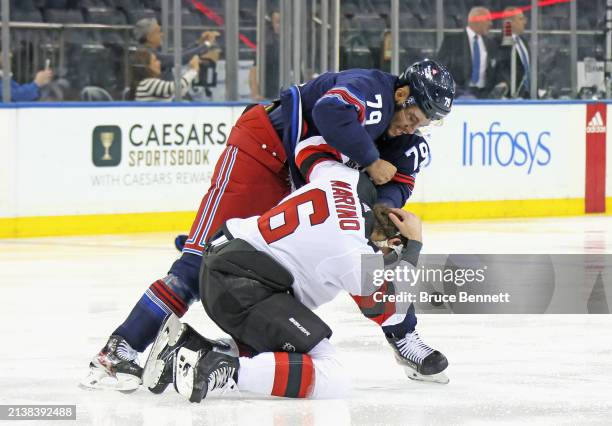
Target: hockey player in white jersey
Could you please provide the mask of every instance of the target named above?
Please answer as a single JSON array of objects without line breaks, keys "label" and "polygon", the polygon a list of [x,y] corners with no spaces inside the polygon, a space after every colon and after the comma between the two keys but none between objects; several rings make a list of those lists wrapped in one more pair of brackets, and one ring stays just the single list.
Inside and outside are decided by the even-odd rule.
[{"label": "hockey player in white jersey", "polygon": [[[240,344],[241,355],[225,344],[205,339],[174,315],[165,321],[153,346],[143,374],[143,383],[154,392],[161,392],[171,382],[179,393],[193,402],[200,402],[209,391],[226,389],[236,384],[240,390],[270,395],[304,398],[342,397],[348,389],[346,377],[329,340],[333,331],[311,310],[330,301],[342,290],[358,297],[371,297],[371,290],[362,285],[362,256],[380,253],[376,246],[400,234],[404,237],[402,249],[376,258],[378,268],[393,267],[401,260],[416,264],[421,247],[421,225],[417,217],[405,211],[373,204],[376,198],[375,188],[365,175],[332,160],[322,158],[310,166],[309,183],[281,201],[278,205],[261,216],[228,220],[206,250],[200,276],[200,290],[205,310],[214,322]],[[448,364],[445,356],[422,343],[416,332],[401,332],[404,314],[391,309],[382,324],[397,359],[409,372],[409,377],[424,380],[448,382],[442,372]]]}]

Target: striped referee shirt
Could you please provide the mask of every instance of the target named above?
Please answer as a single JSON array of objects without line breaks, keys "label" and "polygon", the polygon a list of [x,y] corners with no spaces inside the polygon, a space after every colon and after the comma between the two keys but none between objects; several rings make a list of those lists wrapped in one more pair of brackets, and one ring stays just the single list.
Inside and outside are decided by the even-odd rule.
[{"label": "striped referee shirt", "polygon": [[[137,86],[135,98],[136,101],[171,101],[175,95],[175,82],[163,80],[159,78],[148,78],[141,81]],[[197,74],[197,70],[190,69],[184,73],[180,81],[182,96],[185,96]]]}]

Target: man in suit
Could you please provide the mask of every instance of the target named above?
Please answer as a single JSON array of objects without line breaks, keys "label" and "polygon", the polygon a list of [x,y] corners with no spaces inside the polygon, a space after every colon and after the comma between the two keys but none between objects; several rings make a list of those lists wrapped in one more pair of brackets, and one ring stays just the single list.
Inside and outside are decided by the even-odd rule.
[{"label": "man in suit", "polygon": [[486,98],[495,84],[495,62],[497,58],[495,42],[487,36],[491,27],[491,15],[489,9],[482,7],[473,7],[470,11],[468,17],[468,25],[462,33],[454,33],[445,35],[438,54],[438,60],[446,66],[455,80],[458,96]]},{"label": "man in suit", "polygon": [[[512,40],[504,42],[504,35],[499,41],[499,46],[497,64],[497,81],[506,85],[509,97],[517,97],[528,98],[530,93],[530,61],[528,45],[521,36],[524,32],[527,20],[521,9],[514,7],[509,7],[504,10],[504,15],[510,23],[512,31]],[[511,58],[513,45],[516,46],[516,69],[515,92],[510,94],[511,82]]]}]

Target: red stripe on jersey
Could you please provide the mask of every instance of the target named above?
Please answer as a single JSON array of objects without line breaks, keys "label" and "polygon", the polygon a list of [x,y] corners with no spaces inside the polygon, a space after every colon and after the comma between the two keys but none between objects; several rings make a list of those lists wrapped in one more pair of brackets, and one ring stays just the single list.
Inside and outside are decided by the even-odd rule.
[{"label": "red stripe on jersey", "polygon": [[415,181],[414,177],[403,175],[396,173],[396,174],[392,179],[392,181],[401,183],[406,184],[411,191],[414,189]]},{"label": "red stripe on jersey", "polygon": [[289,371],[289,362],[288,353],[284,352],[274,352],[275,362],[275,369],[274,382],[271,394],[275,396],[279,396],[284,397],[286,390],[288,381]]},{"label": "red stripe on jersey", "polygon": [[386,312],[379,316],[368,318],[379,325],[381,325],[390,317],[395,313],[393,312]]},{"label": "red stripe on jersey", "polygon": [[325,152],[326,153],[330,153],[335,156],[339,160],[341,160],[341,155],[339,151],[327,144],[321,144],[319,145],[314,145],[303,148],[296,156],[296,164],[298,168],[301,168],[303,162],[310,156],[314,154]]},{"label": "red stripe on jersey", "polygon": [[[363,315],[379,325],[381,325],[390,317],[395,313],[395,305],[391,302],[386,302],[383,313],[379,315],[374,316],[370,315]],[[373,307],[377,303],[381,304],[384,302],[372,302],[371,306],[367,306],[369,301],[368,299],[374,299],[368,296],[360,296],[350,295],[360,308],[361,310]]]},{"label": "red stripe on jersey", "polygon": [[376,305],[377,302],[374,301],[372,297],[368,296],[352,295],[351,296],[360,309],[366,309],[371,308]]},{"label": "red stripe on jersey", "polygon": [[155,295],[167,305],[177,316],[181,317],[187,312],[187,307],[185,303],[181,300],[179,296],[162,281],[158,280],[151,285],[151,289]]},{"label": "red stripe on jersey", "polygon": [[312,393],[314,389],[315,377],[315,372],[312,359],[309,355],[303,353],[302,358],[302,371],[300,389],[298,394],[298,398],[308,398]]},{"label": "red stripe on jersey", "polygon": [[410,183],[414,184],[415,180],[415,178],[413,176],[402,174],[398,172],[394,175],[394,176],[392,180],[405,183]]},{"label": "red stripe on jersey", "polygon": [[365,119],[365,107],[363,103],[358,99],[351,94],[345,89],[341,88],[334,88],[326,92],[324,96],[331,95],[338,95],[347,103],[354,106],[357,110],[358,116],[359,123],[363,123]]},{"label": "red stripe on jersey", "polygon": [[395,313],[395,303],[390,301],[384,302],[375,302],[374,295],[378,293],[387,294],[388,292],[388,285],[386,281],[376,292],[368,296],[350,295],[357,304],[362,312],[366,317],[380,325],[387,319]]},{"label": "red stripe on jersey", "polygon": [[[204,248],[203,243],[208,237],[210,232],[215,232],[215,229],[211,229],[209,225],[216,217],[209,215],[221,194],[221,188],[226,177],[227,173],[231,173],[231,169],[229,170],[225,167],[230,167],[232,153],[236,147],[231,146],[227,146],[223,152],[221,157],[218,161],[211,182],[211,186],[202,201],[190,231],[188,240],[186,241],[185,248],[198,252],[202,252]],[[207,235],[203,235],[204,231],[207,227],[209,228]]]}]

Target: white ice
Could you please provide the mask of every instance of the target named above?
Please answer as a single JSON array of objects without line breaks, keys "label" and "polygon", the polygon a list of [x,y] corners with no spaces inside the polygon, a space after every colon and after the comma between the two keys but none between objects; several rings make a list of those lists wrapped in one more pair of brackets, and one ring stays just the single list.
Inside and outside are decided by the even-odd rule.
[{"label": "white ice", "polygon": [[[77,383],[85,375],[90,358],[97,352],[151,282],[163,276],[178,253],[172,248],[173,233],[131,235],[0,240],[0,319],[0,404],[77,404],[77,424],[112,425],[214,425],[247,424],[268,425],[379,424],[475,424],[532,422],[539,424],[612,424],[612,315],[420,315],[418,328],[425,341],[444,352],[450,360],[448,385],[427,384],[408,381],[398,367],[379,329],[360,315],[348,297],[340,297],[318,311],[334,330],[333,342],[351,372],[354,389],[349,399],[321,401],[287,400],[242,395],[224,399],[209,398],[199,405],[189,404],[169,388],[163,395],[154,395],[143,389],[129,395],[111,392],[79,390]],[[612,253],[612,217],[594,217],[440,223],[425,224],[425,251],[433,253],[521,253]],[[205,335],[218,338],[222,334],[206,317],[199,303],[184,318]],[[51,424],[76,424],[70,420]]]}]

